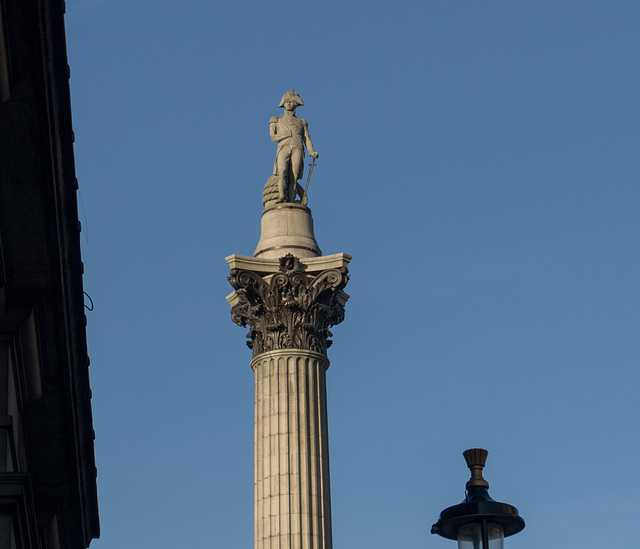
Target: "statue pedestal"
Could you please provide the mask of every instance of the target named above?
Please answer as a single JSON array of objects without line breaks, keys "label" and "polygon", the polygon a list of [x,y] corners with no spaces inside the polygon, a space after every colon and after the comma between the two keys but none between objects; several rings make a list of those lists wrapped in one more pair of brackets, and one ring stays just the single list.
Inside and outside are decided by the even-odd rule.
[{"label": "statue pedestal", "polygon": [[265,209],[262,214],[261,225],[261,236],[257,247],[254,253],[254,257],[274,259],[281,257],[289,253],[301,258],[309,258],[322,256],[314,235],[313,221],[310,209],[297,203],[282,203]]}]

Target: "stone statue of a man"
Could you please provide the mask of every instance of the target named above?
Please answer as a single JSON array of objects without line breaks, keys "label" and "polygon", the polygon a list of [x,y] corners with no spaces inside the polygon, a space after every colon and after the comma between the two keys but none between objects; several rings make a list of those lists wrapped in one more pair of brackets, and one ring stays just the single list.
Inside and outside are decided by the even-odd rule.
[{"label": "stone statue of a man", "polygon": [[300,96],[293,89],[284,94],[279,105],[285,109],[285,113],[279,117],[271,117],[270,122],[270,134],[272,141],[278,143],[273,175],[277,177],[279,195],[278,202],[294,202],[297,194],[302,198],[302,187],[296,183],[302,176],[304,168],[305,145],[310,156],[318,159],[318,154],[314,149],[309,133],[307,121],[297,118],[295,114],[296,108],[304,104]]}]

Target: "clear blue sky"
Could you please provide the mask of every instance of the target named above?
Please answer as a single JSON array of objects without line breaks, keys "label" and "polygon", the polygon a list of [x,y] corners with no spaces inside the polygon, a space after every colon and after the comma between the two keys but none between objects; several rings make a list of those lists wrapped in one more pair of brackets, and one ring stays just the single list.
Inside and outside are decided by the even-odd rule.
[{"label": "clear blue sky", "polygon": [[461,501],[468,473],[460,452],[476,445],[490,450],[486,472],[493,498],[516,505],[528,524],[523,533],[506,541],[508,548],[638,549],[634,526],[640,513],[638,470],[640,389],[640,215],[640,4],[636,1],[325,1],[316,3],[268,1],[67,0],[67,26],[86,289],[96,304],[88,325],[102,538],[91,545],[97,549],[246,549],[253,544],[253,383],[244,331],[230,322],[226,255],[252,255],[259,237],[262,190],[276,154],[267,129],[283,92],[294,86],[306,102],[297,115],[307,119],[319,158],[309,191],[318,242],[324,253],[353,254],[346,321],[335,329],[328,383],[334,546],[342,549],[452,548],[456,545],[428,533],[443,508]]}]

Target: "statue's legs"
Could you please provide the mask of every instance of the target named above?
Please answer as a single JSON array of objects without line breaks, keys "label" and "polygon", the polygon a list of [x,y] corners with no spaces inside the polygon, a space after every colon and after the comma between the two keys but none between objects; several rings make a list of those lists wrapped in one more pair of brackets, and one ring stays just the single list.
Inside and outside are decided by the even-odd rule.
[{"label": "statue's legs", "polygon": [[288,193],[289,180],[291,177],[290,171],[291,155],[291,147],[283,147],[278,154],[276,163],[277,167],[278,181],[279,198],[278,202],[285,202],[289,201],[289,191]]},{"label": "statue's legs", "polygon": [[296,184],[302,175],[304,167],[303,152],[301,149],[292,147],[284,147],[279,153],[277,159],[278,184],[279,194],[279,202],[294,202],[296,197]]}]

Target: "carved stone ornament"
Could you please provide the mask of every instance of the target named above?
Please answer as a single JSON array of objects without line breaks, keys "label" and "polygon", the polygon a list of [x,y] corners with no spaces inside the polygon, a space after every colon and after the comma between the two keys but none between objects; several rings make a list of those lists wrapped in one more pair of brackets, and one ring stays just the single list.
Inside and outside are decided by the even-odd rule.
[{"label": "carved stone ornament", "polygon": [[253,351],[254,357],[264,352],[281,349],[298,349],[309,350],[324,354],[332,342],[328,338],[332,336],[329,328],[345,320],[344,306],[348,298],[343,290],[349,279],[347,267],[325,270],[316,275],[307,273],[297,257],[289,254],[280,259],[280,272],[264,278],[255,272],[247,270],[233,269],[228,279],[239,299],[231,309],[232,321],[243,327],[250,326],[247,344]]}]

